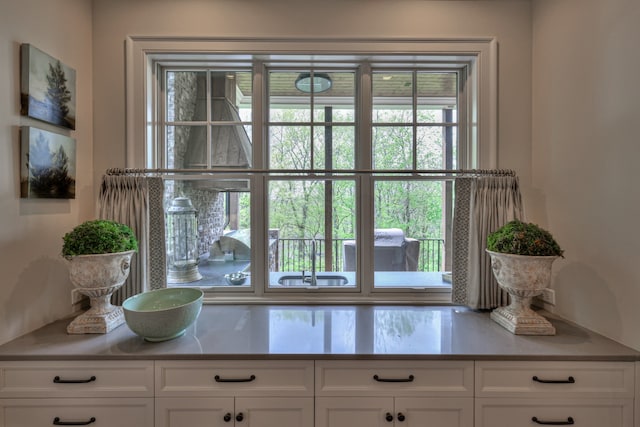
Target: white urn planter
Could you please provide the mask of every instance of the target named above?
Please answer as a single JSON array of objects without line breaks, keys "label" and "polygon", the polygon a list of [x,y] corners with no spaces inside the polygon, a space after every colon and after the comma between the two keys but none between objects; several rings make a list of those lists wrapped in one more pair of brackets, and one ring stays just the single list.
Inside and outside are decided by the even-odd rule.
[{"label": "white urn planter", "polygon": [[112,253],[74,256],[69,258],[70,279],[75,288],[81,293],[89,297],[91,306],[89,310],[75,318],[67,327],[68,334],[107,333],[125,322],[122,307],[111,305],[111,295],[123,285],[129,274],[132,255],[135,251],[131,251]]},{"label": "white urn planter", "polygon": [[490,315],[493,320],[514,334],[525,335],[555,335],[555,329],[549,321],[530,308],[532,298],[539,295],[550,285],[552,264],[559,256],[534,256],[500,253],[487,250],[490,256],[492,269],[498,283],[510,296],[510,305],[494,309]]}]

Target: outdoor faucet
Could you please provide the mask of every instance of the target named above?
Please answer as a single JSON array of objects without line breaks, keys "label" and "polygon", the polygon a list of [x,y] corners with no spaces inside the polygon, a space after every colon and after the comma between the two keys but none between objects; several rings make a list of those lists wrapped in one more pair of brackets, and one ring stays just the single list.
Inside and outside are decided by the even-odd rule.
[{"label": "outdoor faucet", "polygon": [[317,257],[316,248],[316,241],[314,238],[311,243],[311,286],[317,286],[316,265],[316,255]]},{"label": "outdoor faucet", "polygon": [[302,278],[305,283],[310,283],[310,286],[317,286],[316,263],[317,250],[316,249],[316,240],[312,238],[311,245],[311,276],[306,278],[304,269],[302,272]]}]

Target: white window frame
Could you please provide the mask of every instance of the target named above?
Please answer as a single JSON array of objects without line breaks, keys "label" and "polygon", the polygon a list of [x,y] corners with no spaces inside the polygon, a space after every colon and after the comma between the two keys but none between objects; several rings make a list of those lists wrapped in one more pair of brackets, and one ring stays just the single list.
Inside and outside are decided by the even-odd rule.
[{"label": "white window frame", "polygon": [[[231,66],[234,61],[254,61],[254,74],[263,72],[262,61],[273,59],[272,52],[277,52],[280,60],[295,56],[300,61],[300,52],[307,52],[309,62],[315,54],[343,61],[351,55],[355,59],[365,54],[382,62],[404,62],[417,57],[443,63],[465,63],[467,68],[467,87],[472,89],[462,94],[471,108],[467,113],[467,127],[459,131],[468,133],[467,138],[461,138],[460,143],[466,140],[469,145],[463,149],[470,156],[459,159],[459,168],[496,168],[497,150],[497,42],[494,38],[444,40],[436,39],[351,40],[347,39],[292,40],[288,39],[241,39],[133,37],[126,39],[126,168],[156,168],[161,154],[149,149],[148,141],[156,140],[157,120],[153,107],[157,100],[156,85],[160,64],[167,67],[175,57],[179,59],[181,67],[187,60],[199,65],[206,65],[208,54],[212,58],[224,53]],[[323,295],[320,302],[313,292],[288,295],[275,293],[269,296],[269,302],[288,301],[326,303],[333,301],[361,303],[366,302],[415,301],[416,293],[371,293],[367,295],[343,293],[335,296]],[[263,272],[256,268],[252,273],[255,291],[250,297],[246,293],[216,294],[216,301],[243,302],[264,301],[266,296],[263,286],[258,285],[268,281]],[[253,106],[254,122],[265,123],[266,107],[255,100]],[[257,254],[265,253],[266,236],[252,235],[252,246]],[[425,294],[424,302],[450,302],[450,294],[436,293]],[[356,119],[364,133],[372,131],[367,115],[363,114]],[[253,155],[254,159],[267,159],[262,145],[255,145]],[[254,125],[252,140],[263,140],[263,128]],[[360,245],[363,249],[362,258],[367,260],[367,234],[363,232]],[[254,77],[253,92],[262,92],[262,79]],[[266,230],[257,216],[252,214],[252,227]],[[252,211],[263,212],[265,207],[253,202]],[[371,224],[361,224],[361,229],[373,228]],[[370,134],[359,134],[359,138],[370,138]],[[365,86],[362,91],[371,89]]]}]

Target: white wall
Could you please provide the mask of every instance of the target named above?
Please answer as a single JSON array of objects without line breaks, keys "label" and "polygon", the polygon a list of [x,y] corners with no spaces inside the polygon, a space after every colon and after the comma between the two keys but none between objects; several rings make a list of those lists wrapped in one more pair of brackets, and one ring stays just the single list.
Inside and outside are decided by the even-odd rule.
[{"label": "white wall", "polygon": [[566,258],[555,266],[554,286],[559,300],[556,313],[640,350],[640,309],[640,233],[637,226],[640,215],[640,189],[636,173],[640,156],[638,126],[640,120],[640,53],[638,42],[640,38],[640,3],[636,0],[534,0],[533,10],[533,189],[540,196],[532,207],[534,216],[552,230],[566,251]]},{"label": "white wall", "polygon": [[[92,125],[91,3],[86,0],[0,0],[0,105],[0,271],[2,275],[0,288],[0,344],[71,313],[70,292],[67,269],[60,255],[62,235],[78,223],[94,214]],[[70,132],[20,116],[20,43],[29,43],[77,70],[77,130]],[[77,184],[75,200],[46,200],[21,199],[19,188],[19,129],[21,125],[37,127],[69,135],[77,140]]]}]

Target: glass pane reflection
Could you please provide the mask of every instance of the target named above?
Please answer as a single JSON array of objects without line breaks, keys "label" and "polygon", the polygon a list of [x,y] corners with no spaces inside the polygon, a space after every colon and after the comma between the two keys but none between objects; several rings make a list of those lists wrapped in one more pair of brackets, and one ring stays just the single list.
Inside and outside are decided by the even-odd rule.
[{"label": "glass pane reflection", "polygon": [[450,348],[450,326],[449,311],[424,307],[330,307],[285,307],[269,309],[269,354],[382,354],[386,355],[403,354],[439,354],[446,353]]},{"label": "glass pane reflection", "polygon": [[328,310],[309,308],[287,308],[269,310],[269,352],[284,354],[292,353],[299,354],[350,354],[355,353],[355,309],[334,309]]},{"label": "glass pane reflection", "polygon": [[373,354],[439,354],[442,350],[442,312],[431,310],[418,309],[412,310],[404,308],[376,308],[374,312]]}]

